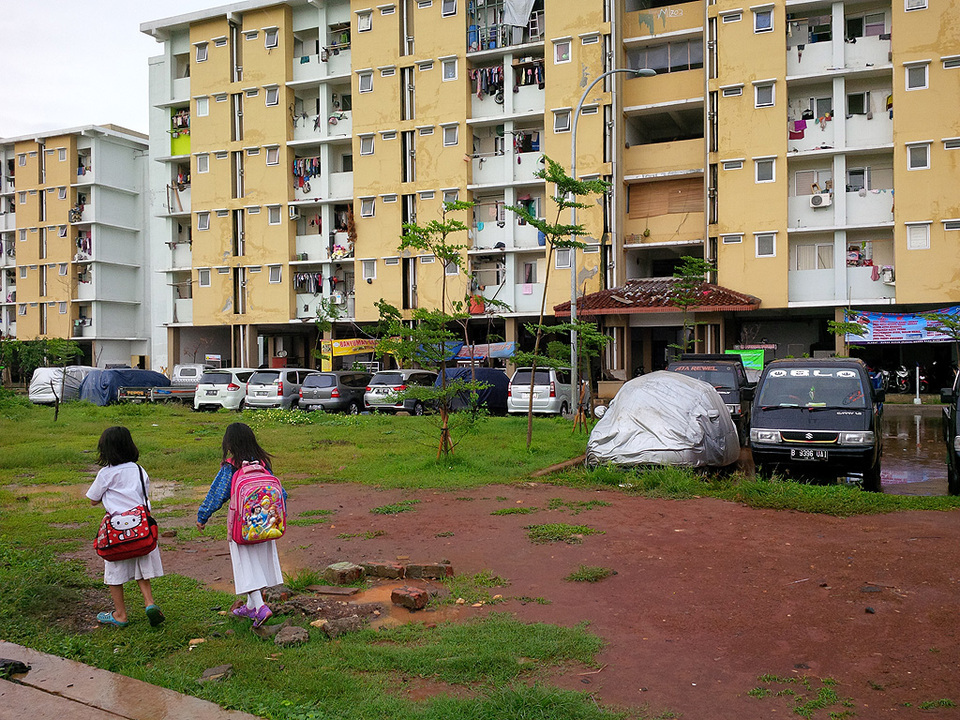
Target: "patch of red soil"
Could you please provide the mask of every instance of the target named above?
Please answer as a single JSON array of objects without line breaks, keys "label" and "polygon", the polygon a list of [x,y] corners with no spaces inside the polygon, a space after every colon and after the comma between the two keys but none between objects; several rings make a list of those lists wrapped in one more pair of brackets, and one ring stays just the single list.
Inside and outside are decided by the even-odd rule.
[{"label": "patch of red soil", "polygon": [[[927,716],[917,705],[945,697],[960,703],[960,646],[957,628],[960,615],[960,526],[956,512],[911,512],[844,519],[785,511],[759,510],[712,499],[663,500],[634,497],[615,491],[585,491],[531,483],[454,491],[378,491],[354,485],[297,486],[290,491],[289,515],[322,508],[336,511],[325,524],[291,526],[279,544],[285,573],[321,569],[332,562],[373,560],[450,561],[458,575],[489,570],[511,582],[501,593],[509,601],[492,607],[458,609],[458,617],[473,617],[491,610],[511,612],[521,620],[571,626],[584,621],[607,643],[597,659],[603,670],[589,674],[569,668],[550,679],[561,687],[591,693],[606,706],[647,706],[699,719],[793,715],[788,699],[749,697],[760,676],[834,678],[839,696],[851,698],[858,718]],[[164,551],[164,569],[228,588],[232,570],[224,542],[190,542]],[[525,526],[546,523],[585,524],[604,533],[585,537],[581,544],[534,544],[527,539]],[[562,579],[582,565],[608,567],[618,573],[598,583],[572,583]],[[551,498],[611,503],[579,514],[547,508]],[[388,516],[371,514],[370,509],[405,499],[419,500],[411,512]],[[490,512],[507,507],[536,507],[536,513],[493,516]],[[384,531],[371,539],[338,539],[336,535]],[[423,683],[415,683],[410,695],[430,694]]]}]

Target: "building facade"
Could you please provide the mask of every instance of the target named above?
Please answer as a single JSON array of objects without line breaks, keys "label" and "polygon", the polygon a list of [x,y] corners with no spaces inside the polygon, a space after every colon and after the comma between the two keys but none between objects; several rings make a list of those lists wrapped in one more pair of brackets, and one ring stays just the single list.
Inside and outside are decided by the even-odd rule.
[{"label": "building facade", "polygon": [[102,366],[114,364],[148,367],[150,360],[149,308],[143,301],[149,292],[150,278],[145,230],[149,204],[145,194],[147,142],[143,134],[110,125],[81,127],[0,140],[0,163],[3,175],[0,190],[0,239],[3,245],[0,290],[0,329],[5,337],[26,340],[55,337],[77,340],[87,363]]},{"label": "building facade", "polygon": [[[778,355],[830,352],[838,343],[826,326],[848,307],[914,311],[956,303],[960,216],[956,192],[960,123],[953,109],[960,93],[960,33],[949,20],[960,12],[960,0],[780,0],[747,7],[730,0],[665,3],[660,0],[485,0],[404,0],[372,6],[354,0],[247,2],[148,23],[140,28],[162,43],[163,53],[151,61],[151,191],[154,207],[150,244],[158,274],[150,301],[157,316],[154,350],[166,366],[211,352],[235,364],[312,363],[319,338],[313,321],[322,302],[336,309],[333,338],[361,337],[381,298],[405,312],[438,306],[442,272],[455,299],[471,297],[477,342],[495,336],[525,342],[523,324],[571,297],[571,253],[550,254],[535,231],[506,208],[520,205],[551,221],[558,220],[548,186],[536,177],[544,154],[565,165],[575,146],[578,177],[610,180],[612,191],[579,213],[588,249],[575,255],[578,292],[590,294],[638,280],[670,276],[687,254],[716,263],[719,286],[761,299],[759,310],[704,313],[697,328],[698,350],[717,351],[739,344],[766,344]],[[662,310],[597,316],[612,339],[604,365],[622,376],[637,366],[659,367],[678,338],[681,315]],[[398,251],[404,223],[439,220],[441,202],[455,198],[476,204],[462,216],[465,274],[422,255]],[[611,74],[583,96],[586,87],[609,70],[652,68],[656,78]],[[571,138],[572,115],[582,99],[577,138]],[[504,302],[507,310],[486,312],[490,299]]]}]

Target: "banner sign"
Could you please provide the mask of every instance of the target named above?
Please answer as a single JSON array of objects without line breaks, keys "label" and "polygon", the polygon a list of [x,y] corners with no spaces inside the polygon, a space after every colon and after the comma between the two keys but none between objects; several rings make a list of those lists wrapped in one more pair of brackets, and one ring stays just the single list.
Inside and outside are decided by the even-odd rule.
[{"label": "banner sign", "polygon": [[325,340],[321,342],[321,352],[326,355],[335,356],[342,356],[369,353],[374,351],[378,340],[372,339],[356,338],[358,339],[346,339],[329,341]]},{"label": "banner sign", "polygon": [[[937,322],[931,322],[917,314],[904,313],[896,314],[846,310],[846,322],[856,322],[866,329],[862,337],[852,333],[845,334],[845,342],[853,344],[873,344],[884,343],[893,344],[947,342],[953,342],[955,338],[936,330]],[[960,305],[924,313],[926,315],[934,315],[957,316],[960,311]]]},{"label": "banner sign", "polygon": [[765,351],[762,349],[743,349],[741,350],[726,350],[725,353],[730,354],[737,354],[741,357],[745,369],[751,369],[761,371],[764,365],[764,355]]}]

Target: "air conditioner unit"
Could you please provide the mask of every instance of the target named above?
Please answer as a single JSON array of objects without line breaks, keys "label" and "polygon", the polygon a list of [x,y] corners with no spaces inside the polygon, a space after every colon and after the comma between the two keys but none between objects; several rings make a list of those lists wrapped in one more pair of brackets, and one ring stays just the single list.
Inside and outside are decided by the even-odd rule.
[{"label": "air conditioner unit", "polygon": [[342,293],[332,293],[331,296],[331,302],[335,305],[339,305],[344,304],[344,297]]},{"label": "air conditioner unit", "polygon": [[811,195],[809,201],[810,207],[814,208],[829,207],[832,203],[832,195],[829,193],[820,193]]},{"label": "air conditioner unit", "polygon": [[294,206],[291,206],[288,208],[289,212],[289,218],[294,220],[300,218],[300,211],[298,207]]}]

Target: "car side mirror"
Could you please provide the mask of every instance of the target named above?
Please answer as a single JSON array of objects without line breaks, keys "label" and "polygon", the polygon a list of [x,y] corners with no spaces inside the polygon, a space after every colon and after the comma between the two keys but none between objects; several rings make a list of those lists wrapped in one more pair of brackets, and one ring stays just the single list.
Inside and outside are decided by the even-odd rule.
[{"label": "car side mirror", "polygon": [[953,389],[954,388],[942,388],[940,392],[941,403],[946,404],[952,404],[956,402],[957,396]]},{"label": "car side mirror", "polygon": [[743,387],[741,390],[741,395],[742,399],[748,401],[748,402],[753,400],[755,392],[755,387]]}]

